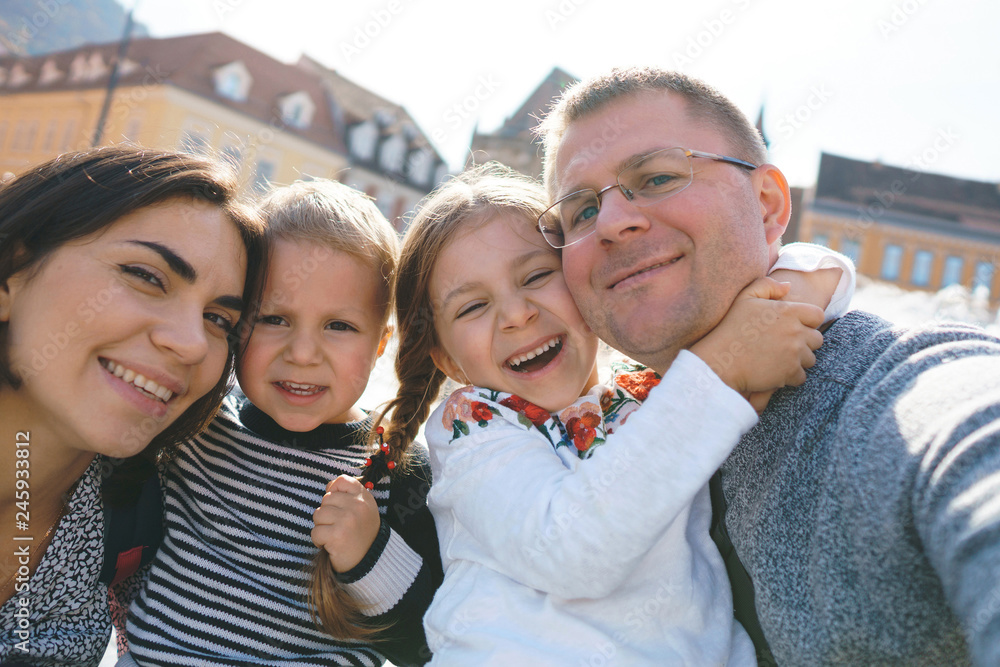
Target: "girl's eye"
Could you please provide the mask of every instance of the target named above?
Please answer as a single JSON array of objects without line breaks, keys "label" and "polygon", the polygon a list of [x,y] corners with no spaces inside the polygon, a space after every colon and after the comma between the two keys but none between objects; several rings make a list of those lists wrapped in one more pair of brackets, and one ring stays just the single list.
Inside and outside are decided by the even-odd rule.
[{"label": "girl's eye", "polygon": [[529,285],[540,280],[549,276],[555,271],[551,269],[543,269],[535,272],[529,275],[525,281],[525,285]]},{"label": "girl's eye", "polygon": [[262,316],[258,318],[258,322],[264,324],[276,326],[280,326],[284,323],[284,319],[282,317],[275,315],[268,315],[266,316]]},{"label": "girl's eye", "polygon": [[345,322],[341,321],[335,321],[327,324],[327,329],[338,331],[356,331],[356,328]]},{"label": "girl's eye", "polygon": [[144,282],[165,291],[165,286],[163,280],[152,271],[141,266],[135,265],[119,265],[122,273],[132,276]]},{"label": "girl's eye", "polygon": [[230,333],[233,331],[234,325],[230,319],[222,314],[209,312],[204,314],[204,318],[212,323],[226,333]]},{"label": "girl's eye", "polygon": [[485,306],[485,302],[478,302],[471,304],[459,311],[456,316],[456,319],[461,318],[471,313],[480,308]]}]

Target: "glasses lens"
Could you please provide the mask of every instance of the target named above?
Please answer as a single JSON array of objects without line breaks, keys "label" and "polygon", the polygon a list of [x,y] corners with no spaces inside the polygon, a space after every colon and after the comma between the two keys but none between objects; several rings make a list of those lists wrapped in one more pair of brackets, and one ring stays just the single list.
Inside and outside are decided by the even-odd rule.
[{"label": "glasses lens", "polygon": [[641,207],[651,205],[681,191],[691,183],[693,176],[691,160],[682,148],[670,148],[651,153],[638,159],[619,173],[618,182],[632,193],[634,205]]},{"label": "glasses lens", "polygon": [[559,220],[557,211],[559,204],[557,203],[545,211],[538,219],[538,228],[548,244],[554,248],[564,248],[566,244]]},{"label": "glasses lens", "polygon": [[600,207],[600,203],[596,192],[588,189],[575,192],[557,201],[547,212],[561,233],[558,247],[563,247],[571,245],[588,235],[592,230]]}]

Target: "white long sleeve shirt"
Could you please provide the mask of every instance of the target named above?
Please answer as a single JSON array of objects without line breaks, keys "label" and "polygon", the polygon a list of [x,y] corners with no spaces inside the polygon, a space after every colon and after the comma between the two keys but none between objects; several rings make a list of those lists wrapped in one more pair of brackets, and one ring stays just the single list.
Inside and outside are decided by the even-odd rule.
[{"label": "white long sleeve shirt", "polygon": [[[433,414],[426,427],[434,484],[427,498],[437,524],[446,577],[424,619],[434,665],[648,665],[652,664],[755,665],[753,645],[733,617],[730,587],[722,560],[708,533],[711,511],[706,483],[741,436],[758,421],[756,413],[740,395],[725,385],[697,356],[683,351],[658,386],[650,391],[644,409],[616,420],[611,447],[597,446],[584,463],[573,446],[554,446],[556,418],[541,426],[499,402],[506,395],[479,389],[459,392]],[[575,404],[598,403],[609,388],[600,386]],[[612,394],[627,394],[620,386]]]}]

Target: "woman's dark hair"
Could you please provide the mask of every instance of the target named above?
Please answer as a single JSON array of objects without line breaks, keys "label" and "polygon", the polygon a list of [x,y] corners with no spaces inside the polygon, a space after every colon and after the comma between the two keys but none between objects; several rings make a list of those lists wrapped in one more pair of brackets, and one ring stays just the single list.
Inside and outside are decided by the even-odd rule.
[{"label": "woman's dark hair", "polygon": [[[0,188],[0,285],[19,272],[37,270],[50,254],[67,243],[101,231],[131,212],[175,198],[201,201],[217,206],[236,227],[246,248],[247,272],[243,296],[246,306],[235,331],[244,333],[255,319],[266,272],[267,255],[262,222],[256,209],[240,201],[237,176],[226,165],[207,158],[127,145],[118,145],[65,154],[28,170]],[[196,434],[213,418],[230,386],[238,336],[230,339],[230,352],[224,373],[215,387],[154,438],[144,451],[114,467],[113,475],[124,483],[105,485],[107,499],[126,500],[138,488],[129,481],[138,473],[147,474],[160,451]],[[0,386],[20,387],[20,379],[10,366],[7,322],[0,322]]]}]

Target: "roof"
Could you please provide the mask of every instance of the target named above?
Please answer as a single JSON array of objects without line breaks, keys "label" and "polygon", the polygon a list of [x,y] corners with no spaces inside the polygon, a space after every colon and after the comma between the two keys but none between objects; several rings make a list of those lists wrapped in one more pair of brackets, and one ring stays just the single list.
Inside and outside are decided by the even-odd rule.
[{"label": "roof", "polygon": [[540,118],[547,113],[552,102],[570,85],[577,82],[577,79],[556,66],[528,97],[518,110],[508,117],[495,134],[506,136],[527,136],[532,138],[532,131],[538,123]]},{"label": "roof", "polygon": [[[118,86],[161,84],[172,85],[269,124],[280,122],[277,107],[279,98],[301,90],[308,93],[317,107],[310,127],[305,129],[283,126],[284,130],[337,152],[346,153],[342,135],[335,128],[325,90],[319,76],[294,65],[283,63],[222,33],[213,32],[201,34],[157,39],[148,38],[132,40],[128,50],[127,60],[139,65],[122,73]],[[9,56],[0,58],[0,68],[11,69],[18,63],[32,77],[19,87],[0,86],[0,96],[30,92],[45,92],[55,90],[79,90],[107,87],[108,73],[94,80],[76,82],[63,78],[48,84],[40,83],[37,76],[46,61],[52,61],[61,72],[68,72],[72,61],[80,54],[90,57],[97,52],[107,65],[116,57],[119,44],[115,43],[85,46],[67,51],[27,58]],[[246,101],[234,101],[217,94],[213,74],[215,68],[241,60],[254,80]]]},{"label": "roof", "polygon": [[885,211],[892,214],[924,216],[942,221],[1000,229],[1000,186],[996,183],[976,181],[853,159],[822,153],[815,195],[815,202],[827,201],[847,204],[865,208],[879,206]]},{"label": "roof", "polygon": [[347,126],[373,119],[378,111],[386,112],[390,121],[382,126],[382,133],[395,133],[405,124],[413,128],[413,135],[410,141],[410,148],[427,146],[433,151],[436,158],[441,161],[440,156],[428,140],[413,118],[405,108],[350,80],[334,70],[328,68],[310,57],[303,55],[300,59],[298,65],[302,69],[316,73],[325,83],[329,92],[343,117],[343,123]]}]

